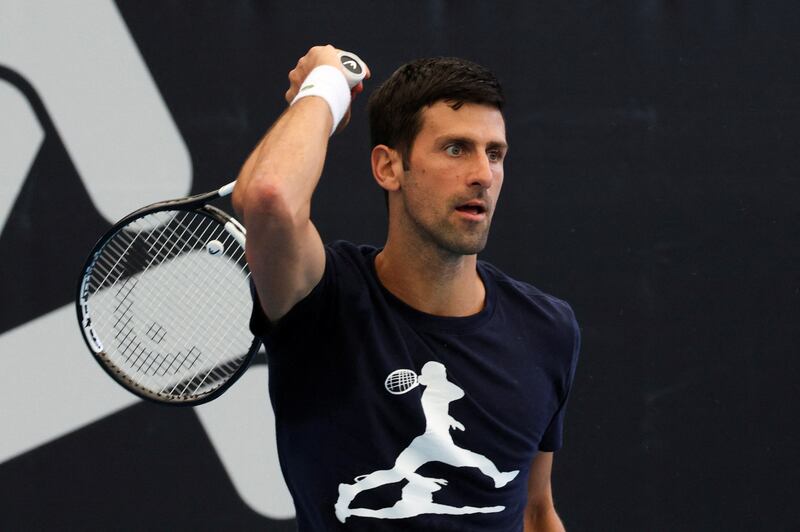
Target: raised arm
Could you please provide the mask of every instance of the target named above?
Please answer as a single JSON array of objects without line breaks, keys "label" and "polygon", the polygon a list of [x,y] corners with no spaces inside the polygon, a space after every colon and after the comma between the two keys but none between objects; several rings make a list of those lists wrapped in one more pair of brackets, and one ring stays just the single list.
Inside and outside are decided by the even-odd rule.
[{"label": "raised arm", "polygon": [[[324,272],[325,254],[319,234],[310,219],[310,201],[322,172],[333,120],[329,104],[322,97],[310,96],[299,100],[282,114],[246,160],[238,176],[232,198],[233,207],[247,229],[246,256],[264,313],[272,321],[278,320],[313,289]],[[288,103],[292,101],[309,73],[317,66],[328,65],[342,69],[336,48],[329,46],[312,47],[289,74],[290,85],[285,96]],[[339,128],[345,125],[349,116],[349,111]]]}]

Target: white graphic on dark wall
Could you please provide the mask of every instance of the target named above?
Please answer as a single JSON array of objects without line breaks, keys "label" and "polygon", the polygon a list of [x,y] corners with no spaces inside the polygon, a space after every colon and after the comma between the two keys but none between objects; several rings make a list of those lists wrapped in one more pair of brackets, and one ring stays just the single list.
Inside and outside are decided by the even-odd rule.
[{"label": "white graphic on dark wall", "polygon": [[[517,476],[518,471],[501,472],[489,458],[456,445],[450,434],[450,429],[465,430],[465,426],[449,415],[449,403],[464,397],[464,390],[447,380],[446,366],[438,362],[428,361],[423,367],[418,379],[411,378],[403,389],[407,391],[418,385],[425,387],[421,397],[421,403],[426,422],[425,432],[417,437],[400,453],[391,469],[381,470],[357,477],[353,484],[341,483],[338,488],[339,496],[334,508],[337,519],[344,523],[348,517],[355,516],[386,519],[400,519],[425,514],[441,514],[458,515],[478,513],[491,513],[503,511],[505,506],[452,506],[433,502],[433,493],[440,490],[449,483],[446,479],[424,477],[415,471],[428,462],[439,462],[456,467],[474,467],[493,480],[496,488],[504,487]],[[350,504],[359,493],[404,480],[408,481],[401,491],[401,498],[393,506],[379,509],[351,508]],[[391,391],[390,381],[397,382],[396,371],[387,380],[387,390]],[[410,370],[401,370],[407,375]]]},{"label": "white graphic on dark wall", "polygon": [[[52,123],[54,131],[46,131],[28,97],[16,84],[0,76],[0,234],[16,207],[23,218],[32,215],[28,207],[17,200],[37,157],[48,133],[57,135],[96,210],[111,223],[139,206],[164,198],[186,196],[191,190],[193,172],[188,148],[114,0],[86,0],[79,2],[49,2],[45,0],[0,0],[0,66],[25,81],[42,101],[42,112]],[[0,357],[9,376],[0,388],[0,427],[7,428],[0,439],[0,464],[115,413],[140,400],[116,386],[90,357],[75,327],[75,305],[71,303],[0,334]],[[279,467],[272,409],[263,399],[267,368],[256,364],[222,399],[193,408],[241,500],[257,513],[275,519],[290,519],[296,514]],[[39,390],[42,401],[21,401],[33,389]],[[54,227],[68,243],[74,236],[64,227]],[[48,275],[48,261],[38,265],[37,275]],[[54,182],[49,190],[59,192],[59,184]],[[75,213],[75,217],[89,217],[91,213]],[[49,178],[60,179],[60,171]],[[51,200],[40,196],[38,202]]]}]

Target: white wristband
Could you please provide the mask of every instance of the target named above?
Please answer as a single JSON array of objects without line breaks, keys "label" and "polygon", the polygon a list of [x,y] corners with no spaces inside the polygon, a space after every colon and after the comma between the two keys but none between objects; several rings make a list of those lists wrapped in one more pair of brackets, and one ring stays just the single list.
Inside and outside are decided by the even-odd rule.
[{"label": "white wristband", "polygon": [[319,96],[326,101],[330,109],[333,119],[331,135],[335,132],[340,122],[344,116],[351,102],[351,95],[345,75],[338,68],[328,65],[321,65],[314,68],[302,83],[299,92],[290,105],[294,105],[299,100],[308,96]]}]

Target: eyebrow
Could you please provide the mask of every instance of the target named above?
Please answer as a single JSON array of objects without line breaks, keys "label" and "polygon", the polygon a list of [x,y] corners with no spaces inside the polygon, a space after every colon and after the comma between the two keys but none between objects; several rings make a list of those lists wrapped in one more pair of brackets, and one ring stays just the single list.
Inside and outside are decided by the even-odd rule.
[{"label": "eyebrow", "polygon": [[[474,146],[476,144],[475,140],[467,137],[459,136],[452,136],[446,135],[436,139],[437,146],[453,142]],[[498,149],[508,150],[508,143],[500,141],[491,141],[486,144],[488,149]]]}]

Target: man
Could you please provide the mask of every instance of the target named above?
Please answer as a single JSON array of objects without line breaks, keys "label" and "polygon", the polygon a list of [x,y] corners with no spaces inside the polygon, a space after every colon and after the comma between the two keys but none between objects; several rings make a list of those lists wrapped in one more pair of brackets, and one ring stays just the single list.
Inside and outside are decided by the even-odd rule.
[{"label": "man", "polygon": [[[564,409],[576,366],[580,334],[569,305],[509,277],[475,256],[483,249],[502,183],[506,142],[502,92],[496,79],[481,66],[458,59],[418,60],[402,67],[369,98],[374,180],[386,191],[389,214],[387,241],[382,249],[337,242],[324,246],[310,218],[311,197],[322,172],[329,134],[347,124],[349,93],[334,69],[342,69],[333,46],[313,47],[290,73],[286,100],[292,103],[244,163],[232,200],[248,231],[247,254],[254,282],[254,310],[250,328],[263,337],[269,354],[270,384],[282,470],[294,499],[300,530],[564,530],[553,506],[550,478],[553,452],[560,447]],[[296,96],[311,87],[315,95]]]}]

